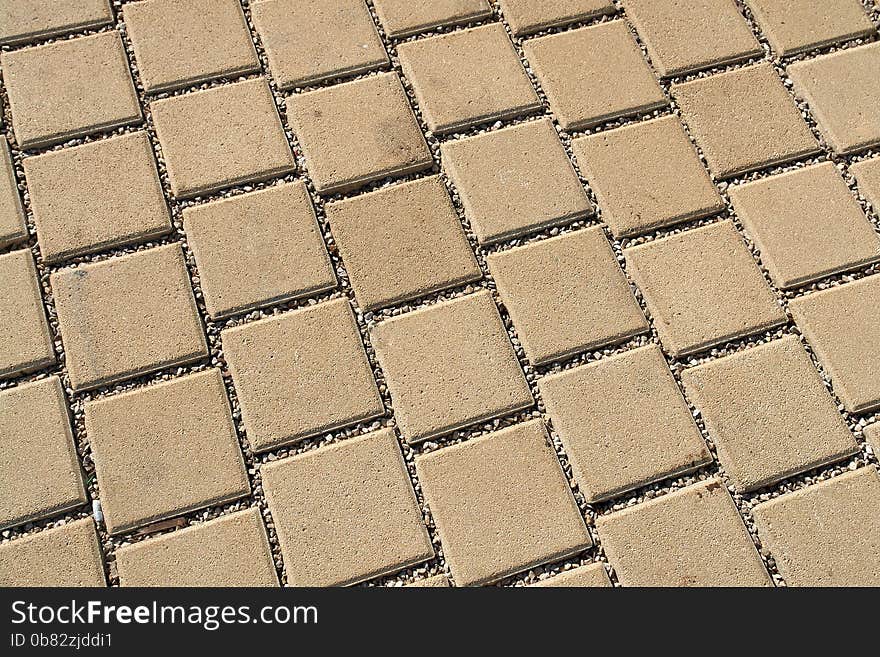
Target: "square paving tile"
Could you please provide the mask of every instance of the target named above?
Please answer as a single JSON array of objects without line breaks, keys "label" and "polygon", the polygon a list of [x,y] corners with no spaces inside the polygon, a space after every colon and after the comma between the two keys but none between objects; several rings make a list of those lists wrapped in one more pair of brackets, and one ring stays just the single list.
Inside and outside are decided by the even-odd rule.
[{"label": "square paving tile", "polygon": [[786,321],[786,317],[757,265],[731,222],[724,221],[629,248],[624,250],[628,271],[642,292],[664,348],[671,355],[678,357],[751,334],[765,331]]},{"label": "square paving tile", "polygon": [[7,2],[3,8],[3,22],[0,28],[0,45],[32,41],[71,31],[97,27],[112,22],[113,16],[109,0],[28,0]]},{"label": "square paving tile", "polygon": [[457,25],[490,17],[492,12],[487,0],[434,0],[430,2],[412,2],[412,0],[374,0],[373,4],[386,35],[392,38],[400,38],[431,30],[436,27]]},{"label": "square paving tile", "polygon": [[590,565],[578,567],[540,581],[532,585],[536,587],[611,587],[612,584],[602,563],[596,563]]},{"label": "square paving tile", "polygon": [[798,326],[825,370],[831,377],[834,390],[850,413],[861,413],[880,407],[880,287],[880,277],[875,275],[853,282],[790,300],[789,308]]},{"label": "square paving tile", "polygon": [[318,293],[335,287],[336,279],[333,267],[326,250],[305,183],[298,181],[183,209],[183,218],[187,241],[195,257],[208,312],[213,318],[223,317],[260,307]]},{"label": "square paving tile", "polygon": [[622,0],[623,7],[646,46],[653,64],[662,77],[676,76],[761,55],[763,51],[734,0],[702,0],[698,2],[691,0]]},{"label": "square paving tile", "polygon": [[85,427],[94,458],[100,497],[108,531],[114,534],[203,507],[224,503],[249,494],[249,483],[219,369],[211,369],[143,388],[85,403]]},{"label": "square paving tile", "polygon": [[508,119],[540,108],[541,103],[503,27],[497,23],[401,44],[396,48],[403,71],[412,87],[424,118],[430,130],[436,133],[447,133],[485,122]]},{"label": "square paving tile", "polygon": [[16,51],[1,53],[0,60],[13,117],[13,126],[16,139],[21,148],[28,149],[45,146],[94,132],[103,131],[141,121],[141,112],[122,42],[118,33],[113,31],[61,41]]},{"label": "square paving tile", "polygon": [[249,443],[254,451],[262,451],[327,431],[367,420],[382,414],[384,410],[348,299],[336,299],[222,331],[223,350],[236,387]]},{"label": "square paving tile", "polygon": [[880,67],[880,44],[873,43],[856,48],[847,49],[813,59],[794,63],[787,67],[787,71],[793,82],[796,95],[806,100],[824,138],[837,154],[850,154],[877,146],[880,142],[880,121],[876,109],[880,101],[880,77],[876,74]]},{"label": "square paving tile", "polygon": [[759,249],[761,260],[778,288],[792,288],[880,260],[880,239],[833,163],[826,162],[731,188],[729,192],[736,214],[744,226],[747,235]]},{"label": "square paving tile", "polygon": [[457,586],[469,586],[489,583],[540,564],[558,560],[589,548],[592,542],[542,422],[534,420],[416,457],[416,466],[420,482],[443,546],[443,551]]},{"label": "square paving tile", "polygon": [[550,2],[543,0],[500,0],[500,5],[504,16],[514,35],[519,36],[578,21],[587,20],[605,14],[614,13],[615,9],[612,0],[554,0]]},{"label": "square paving tile", "polygon": [[523,45],[525,54],[549,100],[550,107],[563,128],[570,131],[588,128],[624,116],[647,112],[665,106],[668,102],[629,29],[624,21],[612,21],[597,25],[528,40]]},{"label": "square paving tile", "polygon": [[0,392],[0,449],[4,455],[0,463],[3,505],[0,509],[0,529],[68,510],[87,502],[81,471],[62,387],[58,376],[11,388]]},{"label": "square paving tile", "polygon": [[880,215],[880,157],[875,157],[850,165],[850,172],[854,174],[857,180],[859,191],[872,204],[875,214]]},{"label": "square paving tile", "polygon": [[575,139],[571,147],[603,210],[602,218],[616,236],[624,237],[684,221],[697,219],[724,210],[724,203],[677,118],[668,116]]},{"label": "square paving tile", "polygon": [[685,370],[681,375],[687,394],[702,416],[710,437],[715,443],[719,459],[734,486],[741,491],[751,491],[776,482],[798,473],[842,459],[858,450],[857,444],[804,349],[795,336],[786,337]]},{"label": "square paving tile", "polygon": [[102,587],[106,586],[101,550],[93,520],[85,518],[0,545],[0,586],[19,587],[57,587],[61,586],[90,587]]},{"label": "square paving tile", "polygon": [[172,193],[179,197],[192,197],[241,183],[268,179],[294,170],[295,163],[268,85],[263,79],[254,79],[151,102],[151,112],[167,169]]},{"label": "square paving tile", "polygon": [[711,462],[711,456],[659,348],[651,345],[541,378],[538,385],[554,427],[562,440],[576,479],[586,500],[591,503],[605,500],[656,481],[692,470]]},{"label": "square paving tile", "polygon": [[3,283],[0,287],[0,379],[39,369],[55,362],[53,339],[46,320],[37,273],[31,253],[27,248],[0,255],[0,279]]},{"label": "square paving tile", "polygon": [[209,355],[180,245],[171,244],[111,259],[62,270],[50,278],[71,385],[76,391],[112,383],[164,368],[197,360]]},{"label": "square paving tile", "polygon": [[537,366],[580,352],[624,341],[633,336],[649,330],[649,326],[616,259],[615,255],[601,227],[593,227],[489,255],[487,261],[502,301],[510,314],[519,339],[529,359]]},{"label": "square paving tile", "polygon": [[864,436],[866,441],[872,448],[875,456],[880,457],[880,422],[876,422],[864,428]]},{"label": "square paving tile", "polygon": [[434,551],[393,430],[384,429],[264,465],[261,469],[263,485],[276,528],[287,570],[288,584],[294,586],[336,586],[352,584],[401,569],[432,558]]},{"label": "square paving tile", "polygon": [[432,165],[431,155],[399,80],[395,73],[386,73],[306,93],[287,97],[287,116],[303,150],[315,187],[321,193],[344,192],[383,178],[401,176],[428,168]]},{"label": "square paving tile", "polygon": [[0,247],[4,247],[27,239],[28,235],[24,212],[14,173],[8,142],[0,139]]},{"label": "square paving tile", "polygon": [[697,144],[701,149],[713,174],[718,178],[726,178],[750,171],[793,160],[818,152],[819,146],[791,97],[771,64],[760,64],[672,86],[671,91]]},{"label": "square paving tile", "polygon": [[757,505],[752,511],[762,543],[771,553],[787,586],[823,586],[827,587],[880,586],[880,479],[876,466],[870,465]]},{"label": "square paving tile", "polygon": [[445,575],[441,574],[418,580],[405,586],[412,587],[434,587],[447,588],[451,586],[449,580]]},{"label": "square paving tile", "polygon": [[193,85],[217,77],[234,77],[259,70],[259,62],[240,3],[236,0],[189,0],[183,3],[176,0],[148,0],[126,4],[121,10],[132,44],[142,84],[147,92],[156,92]]},{"label": "square paving tile", "polygon": [[533,404],[533,399],[497,309],[489,292],[485,291],[441,303],[398,316],[378,324],[371,332],[371,339],[390,390],[396,418],[407,441],[413,443],[452,432],[460,428],[525,408]]},{"label": "square paving tile", "polygon": [[171,231],[171,219],[163,194],[151,145],[146,133],[139,132],[66,149],[58,150],[23,160],[40,249],[44,260],[50,263],[108,248],[144,241]]},{"label": "square paving tile", "polygon": [[278,587],[278,580],[266,532],[259,510],[252,508],[154,538],[119,548],[115,555],[121,585],[147,587],[181,586],[196,587]]},{"label": "square paving tile", "polygon": [[332,232],[358,302],[366,311],[417,297],[480,278],[481,271],[444,185],[438,176],[432,176],[327,205],[326,211]]},{"label": "square paving tile", "polygon": [[454,183],[473,231],[481,244],[496,242],[548,226],[569,222],[593,214],[594,210],[561,143],[551,120],[544,118],[463,139],[447,141],[441,147],[444,168]]}]

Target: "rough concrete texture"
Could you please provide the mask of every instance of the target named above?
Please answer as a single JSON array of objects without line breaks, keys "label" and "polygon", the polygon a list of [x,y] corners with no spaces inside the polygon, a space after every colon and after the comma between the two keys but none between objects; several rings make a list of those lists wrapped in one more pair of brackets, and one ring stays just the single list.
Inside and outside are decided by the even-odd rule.
[{"label": "rough concrete texture", "polygon": [[479,20],[491,16],[491,8],[486,0],[434,0],[430,2],[412,2],[412,0],[374,0],[373,5],[386,34],[393,38],[401,38],[443,26],[449,26]]},{"label": "rough concrete texture", "polygon": [[0,247],[5,247],[27,239],[27,228],[24,211],[15,176],[8,143],[4,140],[0,145]]},{"label": "rough concrete texture", "polygon": [[611,0],[555,0],[551,3],[544,0],[500,0],[500,5],[514,35],[520,36],[553,27],[560,26],[578,21],[583,21],[614,12],[614,6]]},{"label": "rough concrete texture", "polygon": [[540,581],[532,586],[539,587],[610,587],[612,584],[604,567],[601,563],[578,567]]},{"label": "rough concrete texture", "polygon": [[28,0],[24,2],[6,2],[2,8],[2,16],[3,20],[0,24],[0,45],[26,42],[49,37],[71,31],[97,27],[112,22],[113,16],[109,0]]}]

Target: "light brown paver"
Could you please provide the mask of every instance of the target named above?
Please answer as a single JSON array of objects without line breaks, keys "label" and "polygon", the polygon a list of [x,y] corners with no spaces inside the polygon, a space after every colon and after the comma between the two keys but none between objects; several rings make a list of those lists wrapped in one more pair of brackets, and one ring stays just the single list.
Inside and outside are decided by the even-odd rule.
[{"label": "light brown paver", "polygon": [[880,260],[880,239],[833,163],[826,162],[731,188],[729,192],[736,214],[744,226],[747,235],[759,249],[761,260],[778,287],[791,288]]},{"label": "light brown paver", "polygon": [[630,236],[652,229],[702,217],[721,211],[724,203],[677,118],[668,116],[575,139],[571,145],[580,167],[596,195],[603,212],[602,217],[617,237]]},{"label": "light brown paver", "polygon": [[418,580],[405,586],[412,587],[432,587],[447,588],[451,586],[449,580],[446,576],[441,574]]},{"label": "light brown paver", "polygon": [[12,0],[4,3],[0,10],[0,45],[31,41],[81,29],[97,27],[112,21],[113,17],[109,0]]},{"label": "light brown paver", "polygon": [[794,335],[780,339],[683,371],[682,378],[687,394],[701,414],[722,465],[734,486],[741,491],[751,491],[776,482],[795,474],[839,460],[857,451],[858,446],[803,347]]},{"label": "light brown paver", "polygon": [[789,307],[793,317],[826,372],[830,375],[835,392],[850,413],[861,413],[880,407],[880,299],[880,276],[871,276],[860,280],[790,300]]},{"label": "light brown paver", "polygon": [[550,3],[546,0],[500,0],[500,4],[504,17],[510,26],[513,34],[519,36],[535,32],[552,27],[560,26],[577,21],[586,20],[605,14],[613,13],[615,9],[611,0],[554,0]]},{"label": "light brown paver", "polygon": [[304,183],[298,181],[183,209],[183,218],[187,241],[195,257],[208,312],[213,318],[223,317],[271,304],[314,294],[333,288],[336,284],[335,272],[323,242],[312,204]]},{"label": "light brown paver", "polygon": [[209,355],[181,249],[178,244],[171,244],[103,261],[63,270],[53,274],[50,280],[57,312],[71,386],[77,391],[111,383],[164,368],[193,361]]},{"label": "light brown paver", "polygon": [[16,51],[1,53],[0,60],[13,117],[13,127],[16,139],[21,148],[27,149],[45,146],[80,136],[140,121],[141,113],[120,35],[114,31],[62,41]]},{"label": "light brown paver", "polygon": [[433,0],[426,2],[414,2],[410,0],[374,0],[373,4],[385,32],[390,38],[400,38],[431,30],[436,27],[457,25],[490,17],[492,12],[487,0]]},{"label": "light brown paver", "polygon": [[362,309],[371,310],[481,278],[482,274],[443,182],[436,176],[392,186],[326,206],[327,217],[357,300]]},{"label": "light brown paver", "polygon": [[151,112],[167,169],[172,193],[179,197],[192,197],[244,182],[254,182],[281,175],[295,169],[295,163],[268,85],[263,79],[254,79],[151,102]]},{"label": "light brown paver", "polygon": [[192,510],[233,500],[249,494],[249,483],[220,372],[215,368],[85,403],[85,426],[94,459],[102,506],[108,531],[113,534]]},{"label": "light brown paver", "polygon": [[659,348],[651,345],[541,378],[538,385],[555,430],[561,438],[580,489],[588,503],[603,501],[619,494],[668,477],[690,471],[711,462],[711,456]]},{"label": "light brown paver", "polygon": [[217,519],[117,549],[115,555],[121,586],[182,586],[203,587],[278,586],[278,580],[266,532],[259,510],[252,508],[247,510],[223,516]]},{"label": "light brown paver", "polygon": [[[28,235],[24,212],[14,173],[8,142],[0,139],[0,248],[25,240]],[[2,115],[2,107],[0,107],[0,115]]]},{"label": "light brown paver", "polygon": [[337,586],[351,584],[380,575],[393,572],[434,557],[434,551],[393,430],[384,429],[265,465],[261,469],[263,484],[284,557],[289,584],[295,586]]},{"label": "light brown paver", "polygon": [[287,116],[303,150],[308,168],[318,192],[327,193],[347,191],[382,178],[400,176],[430,167],[432,163],[430,152],[413,114],[398,77],[392,72],[306,93],[287,97]]},{"label": "light brown paver", "polygon": [[20,587],[75,586],[105,587],[106,583],[100,545],[92,518],[85,518],[55,528],[40,532],[0,545],[0,586]]},{"label": "light brown paver", "polygon": [[880,101],[880,76],[876,75],[880,67],[880,44],[872,43],[861,47],[848,49],[806,61],[793,63],[786,69],[793,82],[796,95],[806,100],[824,138],[837,154],[850,154],[880,145],[880,115],[876,112]]},{"label": "light brown paver", "polygon": [[458,587],[489,583],[539,564],[557,560],[589,548],[592,542],[542,422],[534,420],[416,457],[416,466],[423,491],[439,534],[445,557]]},{"label": "light brown paver", "polygon": [[717,66],[761,55],[763,51],[742,14],[733,0],[622,0],[623,7],[646,46],[653,65],[663,77],[676,76],[706,68]]},{"label": "light brown paver", "polygon": [[483,291],[404,314],[378,324],[371,332],[371,339],[389,387],[397,421],[406,440],[412,443],[452,432],[459,428],[528,407],[534,402],[490,292]]},{"label": "light brown paver", "polygon": [[687,587],[726,586],[771,586],[771,581],[730,495],[719,479],[713,478],[640,504],[597,518],[596,524],[603,547],[620,583],[624,586],[664,586]]},{"label": "light brown paver", "polygon": [[163,194],[152,149],[146,132],[138,132],[24,159],[24,166],[40,250],[44,260],[50,263],[112,247],[144,241],[171,231],[171,219]]},{"label": "light brown paver", "polygon": [[22,385],[0,392],[0,496],[4,500],[0,511],[0,529],[67,510],[87,502],[81,472],[61,382],[57,375],[36,382]]},{"label": "light brown paver", "polygon": [[601,227],[593,227],[489,255],[487,261],[502,301],[510,314],[519,339],[529,359],[538,366],[574,353],[624,341],[650,329]]},{"label": "light brown paver", "polygon": [[758,505],[752,511],[762,543],[771,553],[787,586],[880,586],[880,478],[876,466],[869,465]]},{"label": "light brown paver", "polygon": [[724,178],[800,158],[819,151],[818,144],[772,65],[764,63],[672,86],[671,91],[681,110],[683,118],[704,155],[713,174],[718,178]]},{"label": "light brown paver", "polygon": [[880,422],[876,422],[864,428],[864,436],[866,441],[872,448],[875,456],[880,457]]},{"label": "light brown paver", "polygon": [[629,248],[624,250],[628,271],[642,292],[664,348],[667,352],[676,357],[699,351],[724,342],[769,329],[785,322],[786,317],[741,238],[729,220]]},{"label": "light brown paver", "polygon": [[27,248],[0,255],[0,353],[0,379],[39,369],[55,362],[53,342],[46,319],[37,273],[31,253]]},{"label": "light brown paver", "polygon": [[384,410],[349,303],[344,297],[225,330],[221,333],[224,353],[236,387],[248,440],[252,449],[262,451],[320,433],[367,420],[382,414]]},{"label": "light brown paver", "polygon": [[413,89],[422,114],[430,131],[438,133],[446,133],[489,121],[508,119],[538,109],[541,103],[503,27],[497,23],[420,40],[402,43],[397,50],[403,71]]},{"label": "light brown paver", "polygon": [[850,171],[857,179],[859,192],[872,204],[875,213],[880,217],[880,157],[874,157],[869,159],[850,165]]},{"label": "light brown paver", "polygon": [[581,566],[550,577],[533,584],[534,587],[611,587],[612,584],[604,567],[601,563],[596,563],[591,565]]},{"label": "light brown paver", "polygon": [[665,96],[624,21],[612,21],[601,24],[537,38],[524,42],[523,49],[561,126],[567,130],[578,130],[592,127],[619,117],[646,112],[665,106],[668,102]]},{"label": "light brown paver", "polygon": [[259,70],[259,62],[240,3],[236,0],[147,0],[126,4],[121,10],[132,44],[142,84],[147,92],[155,92],[188,86],[218,77],[234,77]]},{"label": "light brown paver", "polygon": [[357,74],[387,65],[389,59],[364,0],[266,0],[253,3],[251,9],[253,20],[267,54],[271,73],[281,89],[289,89],[333,78]]}]

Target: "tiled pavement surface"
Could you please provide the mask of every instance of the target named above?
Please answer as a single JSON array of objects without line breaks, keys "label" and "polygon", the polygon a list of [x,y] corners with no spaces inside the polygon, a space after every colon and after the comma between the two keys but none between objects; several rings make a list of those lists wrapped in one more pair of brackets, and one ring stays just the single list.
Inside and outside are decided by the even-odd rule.
[{"label": "tiled pavement surface", "polygon": [[433,2],[390,0],[34,0],[0,5],[0,584],[219,585],[851,585],[880,584],[880,7],[876,0],[444,0]]}]

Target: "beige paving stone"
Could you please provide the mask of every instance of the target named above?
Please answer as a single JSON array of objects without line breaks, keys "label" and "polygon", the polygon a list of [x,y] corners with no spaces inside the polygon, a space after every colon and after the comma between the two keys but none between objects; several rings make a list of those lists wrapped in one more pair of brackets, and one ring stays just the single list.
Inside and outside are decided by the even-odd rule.
[{"label": "beige paving stone", "polygon": [[872,276],[860,280],[790,300],[789,308],[798,326],[825,370],[831,377],[834,390],[849,412],[860,413],[880,407],[880,377],[876,376],[880,368],[880,277]]},{"label": "beige paving stone", "polygon": [[602,359],[597,362],[543,377],[538,381],[542,397],[555,429],[563,443],[581,492],[589,503],[602,501],[647,484],[692,470],[711,462],[711,456],[659,348],[651,345]]},{"label": "beige paving stone", "polygon": [[560,359],[577,352],[620,342],[650,329],[601,227],[593,227],[489,255],[487,261],[502,301],[510,314],[519,339],[529,359],[537,365]]},{"label": "beige paving stone", "polygon": [[837,42],[870,35],[874,30],[860,0],[838,0],[832,3],[822,0],[748,0],[748,4],[759,26],[777,55],[785,56],[813,49]]},{"label": "beige paving stone", "polygon": [[534,587],[611,587],[612,584],[604,567],[601,563],[596,563],[591,565],[581,566],[550,577],[533,584]]},{"label": "beige paving stone", "polygon": [[864,435],[867,442],[872,448],[875,456],[880,457],[880,422],[876,422],[864,428]]},{"label": "beige paving stone", "polygon": [[524,42],[524,51],[550,103],[550,107],[562,127],[567,130],[581,130],[624,116],[646,112],[665,106],[667,101],[665,96],[624,21],[611,21],[601,24],[537,38]]},{"label": "beige paving stone", "polygon": [[603,219],[616,236],[624,237],[684,221],[697,219],[721,211],[725,206],[677,118],[668,116],[575,139],[571,145],[579,165],[596,195],[603,212]]},{"label": "beige paving stone", "polygon": [[68,510],[87,502],[81,472],[62,387],[58,376],[8,389],[0,393],[0,483],[0,496],[4,501],[0,511],[0,529]]},{"label": "beige paving stone", "polygon": [[397,51],[404,74],[411,84],[423,116],[430,130],[436,133],[448,133],[481,123],[512,118],[538,109],[541,103],[502,25],[492,24],[400,44]]},{"label": "beige paving stone", "polygon": [[85,425],[95,464],[101,502],[108,531],[114,534],[192,510],[233,500],[248,494],[249,485],[220,371],[211,369],[143,388],[85,403]]},{"label": "beige paving stone", "polygon": [[436,27],[456,25],[491,17],[491,8],[486,0],[430,0],[426,1],[400,0],[374,0],[373,4],[386,35],[392,38],[400,38],[428,31]]},{"label": "beige paving stone", "polygon": [[44,260],[50,263],[112,247],[144,241],[171,231],[170,215],[164,198],[151,146],[146,132],[138,132],[24,159],[24,167],[40,249]]},{"label": "beige paving stone", "polygon": [[872,204],[875,214],[880,215],[880,157],[874,157],[851,165],[849,166],[850,171],[857,179],[859,191]]},{"label": "beige paving stone", "polygon": [[793,82],[796,95],[806,100],[824,138],[837,154],[850,154],[880,145],[880,119],[875,111],[880,101],[880,77],[876,73],[880,66],[880,44],[872,43],[861,47],[848,49],[802,62],[796,62],[787,67],[787,71]]},{"label": "beige paving stone", "polygon": [[85,518],[55,528],[40,532],[0,545],[0,586],[21,587],[57,587],[61,586],[90,587],[102,587],[106,586],[101,550],[92,518]]},{"label": "beige paving stone", "polygon": [[114,31],[71,39],[11,52],[3,52],[0,59],[12,114],[15,137],[20,147],[26,149],[46,146],[80,136],[141,121],[141,113],[121,39],[118,33]]},{"label": "beige paving stone", "polygon": [[629,248],[624,250],[628,271],[642,292],[664,348],[671,355],[678,357],[751,334],[767,330],[786,321],[786,317],[745,245],[730,221],[724,221]]},{"label": "beige paving stone", "polygon": [[434,587],[447,588],[451,586],[449,580],[446,576],[441,574],[418,580],[405,586],[412,587]]},{"label": "beige paving stone", "polygon": [[826,162],[731,188],[729,192],[735,211],[743,225],[747,235],[759,249],[761,260],[777,286],[783,288],[795,287],[880,260],[880,239],[833,163]]},{"label": "beige paving stone", "polygon": [[729,493],[718,479],[711,479],[660,497],[598,518],[596,525],[606,554],[622,586],[669,586],[678,587],[737,586],[772,586],[771,581]]},{"label": "beige paving stone", "polygon": [[534,402],[490,292],[483,291],[404,314],[378,324],[371,331],[371,338],[389,387],[397,421],[406,440],[411,443],[453,432],[459,428],[528,407]]},{"label": "beige paving stone", "polygon": [[552,225],[564,223],[593,214],[594,210],[560,141],[551,120],[544,118],[463,139],[447,141],[441,145],[443,165],[455,185],[474,234],[481,243],[492,243]]},{"label": "beige paving stone", "polygon": [[262,451],[327,431],[367,420],[382,414],[384,410],[349,302],[344,297],[225,330],[221,333],[224,353],[236,387],[248,440],[252,449]]},{"label": "beige paving stone", "polygon": [[53,349],[53,340],[48,327],[36,270],[31,253],[27,248],[0,255],[0,299],[0,379],[39,369],[55,362],[55,353]]},{"label": "beige paving stone", "polygon": [[752,510],[762,543],[771,553],[787,586],[823,586],[827,587],[880,586],[880,479],[876,466],[869,465],[760,504]]},{"label": "beige paving stone", "polygon": [[184,227],[189,245],[195,257],[208,312],[213,318],[224,317],[266,305],[315,294],[335,287],[336,279],[333,267],[326,250],[305,183],[298,182],[274,186],[183,210]]},{"label": "beige paving stone", "polygon": [[672,86],[671,91],[681,110],[684,119],[716,178],[724,178],[800,158],[819,151],[818,144],[771,64],[764,63]]},{"label": "beige paving stone", "polygon": [[734,0],[621,0],[628,17],[644,42],[654,66],[663,77],[669,77],[762,55],[763,51]]},{"label": "beige paving stone", "polygon": [[120,547],[115,554],[121,586],[153,586],[232,587],[251,586],[270,587],[279,586],[271,551],[259,509],[251,509],[223,516],[217,519],[137,543]]},{"label": "beige paving stone", "polygon": [[151,112],[167,169],[172,194],[179,197],[192,197],[237,184],[268,179],[294,170],[295,162],[268,86],[263,79],[254,79],[151,102]]},{"label": "beige paving stone", "polygon": [[489,583],[540,564],[557,560],[589,548],[592,542],[541,420],[534,420],[416,457],[416,466],[423,491],[438,531],[448,565],[457,586],[469,586]]},{"label": "beige paving stone", "polygon": [[327,205],[326,210],[331,229],[359,305],[366,310],[371,310],[481,278],[481,272],[443,182],[435,175]]},{"label": "beige paving stone", "polygon": [[384,429],[264,465],[261,469],[263,484],[285,560],[289,585],[295,586],[337,586],[351,584],[405,568],[433,557],[434,552],[393,430]]},{"label": "beige paving stone", "polygon": [[171,244],[107,260],[59,271],[50,278],[71,386],[78,391],[115,382],[164,368],[197,360],[209,355],[181,249],[178,244]]},{"label": "beige paving stone", "polygon": [[548,28],[563,25],[577,21],[586,20],[605,14],[613,13],[615,9],[611,0],[554,0],[550,2],[543,0],[500,0],[500,4],[504,17],[510,26],[513,34],[518,36],[535,32]]},{"label": "beige paving stone", "polygon": [[[14,173],[8,142],[0,139],[0,248],[28,239],[28,235],[24,212]],[[2,107],[0,107],[0,114],[2,114]]]},{"label": "beige paving stone", "polygon": [[681,376],[688,396],[700,412],[726,473],[738,491],[751,491],[779,481],[789,476],[839,460],[857,451],[858,446],[803,347],[795,336],[788,336],[684,371]]},{"label": "beige paving stone", "polygon": [[431,155],[399,80],[395,73],[386,73],[306,93],[287,97],[287,116],[303,150],[316,190],[325,193],[348,191],[373,181],[409,174],[430,167],[432,163]]},{"label": "beige paving stone", "polygon": [[236,0],[148,0],[126,4],[121,10],[131,40],[142,84],[147,92],[156,92],[193,85],[217,77],[234,77],[259,70],[259,62],[240,3]]},{"label": "beige paving stone", "polygon": [[62,34],[66,32],[97,27],[111,22],[114,19],[109,0],[12,0],[0,6],[0,45],[25,42]]}]

